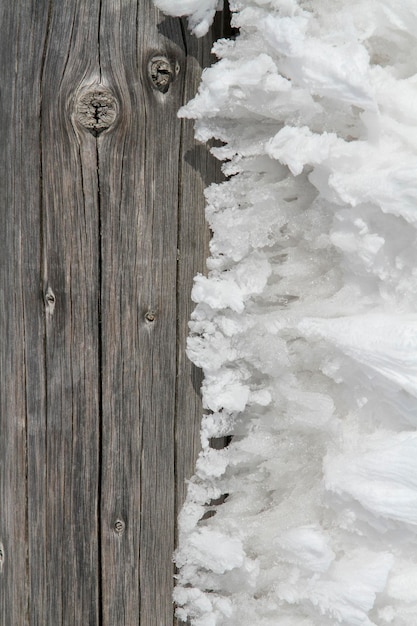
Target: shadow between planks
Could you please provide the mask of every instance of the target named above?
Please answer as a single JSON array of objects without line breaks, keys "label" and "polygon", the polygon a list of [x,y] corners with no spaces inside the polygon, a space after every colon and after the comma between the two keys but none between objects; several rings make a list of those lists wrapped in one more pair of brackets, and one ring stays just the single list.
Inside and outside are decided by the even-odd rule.
[{"label": "shadow between planks", "polygon": [[[200,41],[190,37],[182,20],[162,17],[149,0],[25,0],[1,3],[0,98],[0,626],[167,626],[175,623],[172,604],[173,566],[177,515],[185,496],[185,480],[192,475],[199,444],[201,405],[199,395],[200,375],[186,359],[185,344],[192,305],[190,298],[193,275],[204,270],[209,236],[205,223],[203,190],[208,181],[220,180],[219,168],[204,147],[194,145],[192,123],[177,119],[177,110],[196,93],[202,68],[210,63],[211,42],[225,31],[220,18],[212,33]],[[170,75],[168,89],[163,92],[152,81],[151,60],[164,58]],[[84,113],[92,119],[90,129],[84,124]]]}]

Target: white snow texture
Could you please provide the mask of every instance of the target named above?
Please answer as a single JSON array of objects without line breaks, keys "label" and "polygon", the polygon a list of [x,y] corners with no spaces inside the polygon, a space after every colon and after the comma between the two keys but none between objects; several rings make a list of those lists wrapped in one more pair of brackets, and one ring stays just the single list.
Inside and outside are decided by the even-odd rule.
[{"label": "white snow texture", "polygon": [[[175,598],[179,617],[196,626],[416,626],[417,618],[417,2],[411,0],[232,0],[233,25],[241,31],[236,40],[220,40],[213,47],[220,61],[204,72],[198,95],[179,114],[196,120],[196,137],[203,142],[215,137],[224,145],[211,150],[223,162],[228,181],[207,188],[207,218],[213,233],[208,277],[197,276],[192,294],[197,306],[192,316],[188,355],[204,371],[202,449],[179,522],[181,539],[175,557],[179,572]],[[172,14],[194,13],[193,24],[213,13],[216,1],[157,1]],[[212,448],[210,439],[231,435],[232,441],[223,451]],[[215,504],[222,494],[229,494],[223,504]]]},{"label": "white snow texture", "polygon": [[181,16],[189,15],[189,27],[194,34],[199,37],[205,35],[208,31],[214,16],[217,9],[222,8],[223,4],[223,0],[182,0],[173,2],[172,0],[154,0],[154,4],[168,15]]}]

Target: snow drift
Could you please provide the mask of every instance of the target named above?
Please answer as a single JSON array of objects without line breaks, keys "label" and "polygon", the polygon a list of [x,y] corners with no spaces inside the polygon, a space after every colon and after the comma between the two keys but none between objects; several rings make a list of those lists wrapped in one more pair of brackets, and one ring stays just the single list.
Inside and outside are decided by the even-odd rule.
[{"label": "snow drift", "polygon": [[[232,0],[233,24],[241,31],[236,40],[220,40],[213,46],[219,61],[204,72],[198,95],[179,114],[196,120],[196,137],[203,142],[214,137],[224,144],[211,151],[223,162],[228,181],[207,188],[207,219],[213,232],[207,277],[197,275],[192,296],[197,305],[190,324],[189,357],[204,370],[203,401],[207,412],[202,421],[202,450],[180,519],[180,538],[176,558],[179,571],[175,595],[179,617],[197,626],[385,626],[413,626],[417,619],[417,56],[417,3],[412,0]],[[210,0],[158,0],[157,5],[175,15],[188,14],[197,35],[205,31],[218,3]],[[210,439],[231,435],[231,444],[223,450],[212,449]],[[214,503],[226,493],[225,503]]]}]

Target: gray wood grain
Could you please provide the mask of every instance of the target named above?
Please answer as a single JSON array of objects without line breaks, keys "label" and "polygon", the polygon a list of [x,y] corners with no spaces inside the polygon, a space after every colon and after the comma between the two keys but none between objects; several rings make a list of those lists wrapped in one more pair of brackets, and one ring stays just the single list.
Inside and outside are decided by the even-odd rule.
[{"label": "gray wood grain", "polygon": [[98,317],[100,257],[97,243],[99,235],[98,190],[95,139],[91,136],[79,138],[72,122],[76,90],[98,70],[97,34],[100,8],[99,0],[62,2],[51,5],[42,79],[41,139],[42,143],[42,179],[43,291],[51,290],[56,303],[47,303],[45,314],[45,352],[46,396],[45,431],[46,445],[44,462],[46,471],[45,490],[46,525],[45,529],[46,595],[44,623],[70,625],[87,623],[92,626],[99,624],[98,511],[100,422],[99,403],[99,330]]},{"label": "gray wood grain", "polygon": [[0,85],[0,624],[6,626],[115,626],[166,626],[173,623],[172,591],[176,520],[199,446],[200,403],[198,374],[184,357],[192,277],[204,268],[208,237],[204,219],[203,186],[218,177],[218,169],[204,147],[194,145],[191,123],[178,120],[177,109],[195,93],[202,67],[209,59],[210,38],[197,42],[188,35],[181,20],[163,17],[148,0],[24,0],[18,3],[0,3]]},{"label": "gray wood grain", "polygon": [[[134,5],[115,1],[103,6],[101,28],[101,66],[103,79],[109,81],[123,104],[116,130],[98,139],[102,226],[103,449],[102,468],[102,525],[103,621],[105,625],[137,623],[158,626],[172,623],[172,591],[175,503],[174,442],[176,354],[176,271],[178,176],[180,128],[176,113],[181,103],[182,79],[174,81],[165,95],[154,89],[148,75],[148,60],[153,55],[163,55],[173,62],[184,63],[178,19],[169,39],[159,34],[157,27],[159,15],[150,2],[141,3],[138,17]],[[123,521],[124,533],[114,532],[116,520]]]},{"label": "gray wood grain", "polygon": [[[20,626],[27,623],[27,612],[31,594],[37,594],[42,576],[41,570],[36,578],[26,574],[28,563],[34,557],[42,570],[40,552],[33,542],[34,535],[44,520],[26,505],[30,496],[42,498],[43,469],[39,468],[39,455],[28,458],[27,450],[38,449],[38,420],[43,418],[45,404],[42,299],[39,278],[40,256],[40,243],[39,196],[40,192],[39,141],[40,79],[42,53],[46,30],[46,2],[36,4],[27,2],[16,7],[13,3],[2,3],[0,9],[0,27],[3,34],[0,41],[0,262],[0,539],[1,546],[0,585],[0,623]],[[29,585],[31,578],[33,582],[32,591]],[[43,598],[36,598],[41,605]]]}]

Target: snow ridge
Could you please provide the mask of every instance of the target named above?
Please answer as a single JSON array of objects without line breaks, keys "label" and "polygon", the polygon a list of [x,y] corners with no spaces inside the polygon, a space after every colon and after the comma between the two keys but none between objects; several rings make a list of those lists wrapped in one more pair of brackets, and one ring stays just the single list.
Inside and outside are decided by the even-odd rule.
[{"label": "snow ridge", "polygon": [[[175,558],[179,571],[175,595],[179,617],[196,626],[386,626],[413,626],[417,615],[417,119],[417,12],[415,0],[232,0],[234,26],[241,31],[235,41],[220,40],[213,47],[220,61],[204,72],[198,95],[179,114],[196,120],[196,137],[202,141],[215,137],[225,145],[211,150],[223,162],[228,181],[207,188],[207,219],[213,232],[207,277],[197,275],[192,296],[197,305],[190,324],[189,357],[204,370],[203,401],[207,412],[202,421],[202,450],[180,519],[180,542]],[[157,1],[172,14],[212,15],[216,2]],[[229,447],[219,451],[210,446],[211,438],[232,436]],[[222,505],[212,504],[223,494],[229,494]],[[201,519],[209,509],[216,515]]]}]

